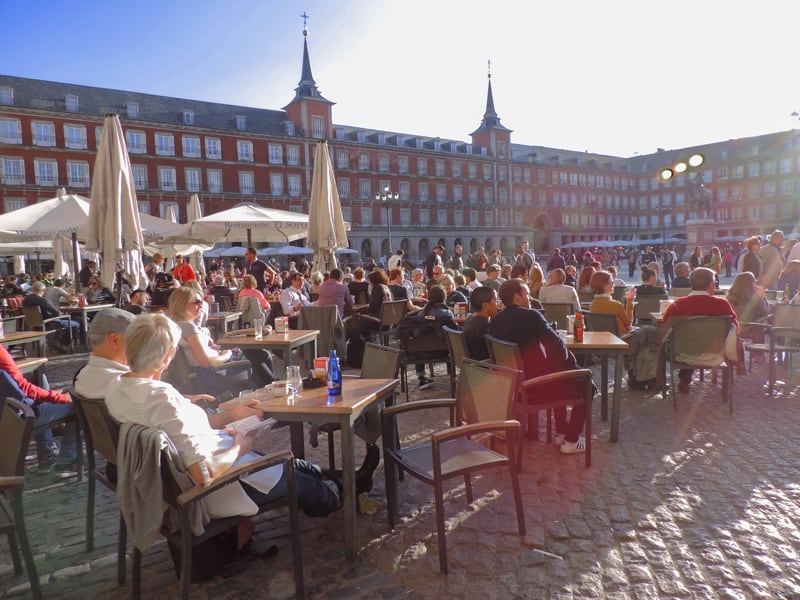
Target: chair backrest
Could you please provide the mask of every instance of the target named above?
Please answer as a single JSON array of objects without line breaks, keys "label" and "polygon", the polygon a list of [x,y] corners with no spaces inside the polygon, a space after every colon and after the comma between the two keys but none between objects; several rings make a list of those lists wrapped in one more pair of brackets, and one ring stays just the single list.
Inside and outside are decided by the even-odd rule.
[{"label": "chair backrest", "polygon": [[582,311],[583,318],[585,327],[587,331],[604,331],[613,333],[615,335],[619,336],[617,321],[615,314],[602,313],[587,311]]},{"label": "chair backrest", "polygon": [[800,305],[784,304],[778,304],[774,306],[773,319],[773,325],[777,327],[781,327],[800,328]]},{"label": "chair backrest", "polygon": [[460,368],[463,360],[467,357],[467,351],[463,337],[463,335],[461,331],[444,326],[442,329],[445,335],[451,359],[456,368]]},{"label": "chair backrest", "polygon": [[209,314],[214,314],[220,312],[220,306],[219,302],[213,301],[209,302],[208,301],[209,309]]},{"label": "chair backrest", "polygon": [[765,296],[767,300],[776,301],[778,292],[777,290],[764,290]]},{"label": "chair backrest", "polygon": [[103,399],[89,399],[70,389],[70,395],[73,400],[79,418],[89,454],[96,450],[108,463],[117,464],[117,445],[119,438],[119,425],[111,416]]},{"label": "chair backrest", "polygon": [[627,288],[626,286],[614,286],[612,294],[613,299],[619,302],[624,303],[625,299],[625,295]]},{"label": "chair backrest", "polygon": [[465,358],[462,363],[457,394],[458,417],[467,423],[477,423],[481,422],[512,419],[513,403],[522,375],[520,371],[489,363]]},{"label": "chair backrest", "polygon": [[231,298],[226,295],[217,295],[217,300],[221,307],[223,311],[228,312],[232,310],[232,305]]},{"label": "chair backrest", "polygon": [[382,330],[391,329],[397,325],[405,314],[406,304],[406,300],[399,300],[395,301],[384,301],[381,306],[381,326]]},{"label": "chair backrest", "polygon": [[649,322],[653,320],[650,313],[656,312],[660,312],[660,301],[664,299],[664,296],[656,295],[642,295],[635,298],[634,316],[637,321]]},{"label": "chair backrest", "polygon": [[673,298],[687,296],[692,291],[691,288],[679,288],[673,287],[668,290],[668,295]]},{"label": "chair backrest", "polygon": [[243,325],[252,325],[255,319],[264,319],[265,315],[263,310],[257,298],[250,296],[240,297],[237,302],[237,310],[243,313],[240,318]]},{"label": "chair backrest", "polygon": [[402,356],[402,351],[396,348],[371,343],[367,343],[365,346],[361,371],[361,378],[368,379],[389,379],[396,378],[399,372],[400,364]]},{"label": "chair backrest", "polygon": [[184,394],[190,394],[194,393],[191,381],[192,368],[186,355],[187,349],[180,343],[174,357],[167,368],[163,373],[161,377],[165,382],[169,383]]},{"label": "chair backrest", "polygon": [[519,371],[524,373],[524,365],[518,343],[503,340],[487,335],[486,340],[491,359],[494,364]]},{"label": "chair backrest", "polygon": [[567,316],[574,314],[574,307],[572,303],[559,303],[542,303],[545,317],[548,322],[552,321],[556,321],[559,329],[567,329]]},{"label": "chair backrest", "polygon": [[6,398],[3,402],[0,417],[0,477],[24,476],[25,460],[33,429],[33,425],[35,417],[32,409],[27,405],[11,398]]},{"label": "chair backrest", "polygon": [[44,327],[43,317],[39,306],[21,306],[20,309],[24,317],[24,326],[26,330],[43,329]]},{"label": "chair backrest", "polygon": [[[343,357],[346,343],[343,323],[336,305],[326,306],[304,306],[300,312],[298,319],[298,329],[319,330],[320,334],[317,339],[317,356],[328,356],[331,349],[336,349],[338,357]],[[312,362],[315,357],[311,357],[311,345],[305,345],[305,359]]]},{"label": "chair backrest", "polygon": [[579,300],[581,304],[586,304],[591,303],[594,299],[594,294],[592,293],[587,293],[579,292],[578,294]]},{"label": "chair backrest", "polygon": [[692,316],[675,322],[670,333],[670,360],[681,362],[687,362],[684,357],[706,357],[717,356],[724,360],[727,334],[731,323],[731,316]]}]

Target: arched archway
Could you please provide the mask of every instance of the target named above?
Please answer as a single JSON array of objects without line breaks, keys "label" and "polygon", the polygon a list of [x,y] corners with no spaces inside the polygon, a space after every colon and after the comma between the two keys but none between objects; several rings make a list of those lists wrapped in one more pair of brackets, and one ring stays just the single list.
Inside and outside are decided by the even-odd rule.
[{"label": "arched archway", "polygon": [[400,248],[403,250],[405,259],[410,260],[414,258],[410,255],[411,243],[408,238],[403,238],[400,244]]},{"label": "arched archway", "polygon": [[479,246],[479,242],[476,238],[472,238],[470,239],[469,248],[469,252],[470,254],[474,254],[477,250]]},{"label": "arched archway", "polygon": [[515,252],[515,244],[510,238],[504,237],[499,240],[499,249],[504,253],[502,254],[513,256]]},{"label": "arched archway", "polygon": [[429,243],[427,238],[424,238],[419,241],[418,246],[418,256],[420,260],[424,260],[427,256],[429,252]]},{"label": "arched archway", "polygon": [[553,225],[551,217],[546,213],[541,213],[534,218],[532,249],[536,254],[549,252],[550,248],[550,237]]},{"label": "arched archway", "polygon": [[393,253],[391,248],[389,247],[389,243],[388,238],[384,238],[381,242],[381,256],[384,257],[388,257]]},{"label": "arched archway", "polygon": [[361,243],[360,248],[361,248],[360,252],[362,259],[372,258],[372,247],[370,239],[364,239]]},{"label": "arched archway", "polygon": [[448,248],[446,240],[443,238],[439,238],[436,244],[441,246],[444,248],[446,252],[452,250],[452,248]]}]

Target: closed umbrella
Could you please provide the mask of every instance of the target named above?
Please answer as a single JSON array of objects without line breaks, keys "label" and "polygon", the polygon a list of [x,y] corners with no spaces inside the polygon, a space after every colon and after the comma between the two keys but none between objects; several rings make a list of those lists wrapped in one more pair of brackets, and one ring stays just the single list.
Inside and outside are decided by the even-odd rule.
[{"label": "closed umbrella", "polygon": [[[198,194],[191,194],[187,208],[187,222],[190,226],[194,222],[202,218],[203,215]],[[204,264],[202,250],[196,248],[195,252],[191,253],[194,271],[199,271]],[[204,267],[202,270],[205,271]]]},{"label": "closed umbrella", "polygon": [[118,284],[119,304],[122,300],[121,279],[124,275],[132,287],[144,289],[147,283],[142,260],[144,242],[130,162],[122,128],[117,115],[107,114],[104,120],[103,130],[97,153],[92,180],[91,197],[87,235],[87,249],[100,251],[103,261],[103,270],[107,280],[112,270],[116,274],[115,281],[110,285]]},{"label": "closed umbrella", "polygon": [[334,251],[349,246],[335,178],[328,150],[327,142],[323,141],[316,145],[311,191],[308,231],[306,245],[314,251],[313,265],[316,270],[327,271],[338,266]]}]

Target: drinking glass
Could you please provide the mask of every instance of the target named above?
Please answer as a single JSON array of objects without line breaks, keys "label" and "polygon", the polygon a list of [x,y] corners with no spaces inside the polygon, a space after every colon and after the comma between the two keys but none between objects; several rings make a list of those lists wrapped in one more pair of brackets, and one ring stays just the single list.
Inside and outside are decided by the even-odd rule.
[{"label": "drinking glass", "polygon": [[302,378],[299,365],[291,365],[286,367],[286,378],[291,394],[291,399],[301,398],[301,396],[298,392],[302,387]]}]

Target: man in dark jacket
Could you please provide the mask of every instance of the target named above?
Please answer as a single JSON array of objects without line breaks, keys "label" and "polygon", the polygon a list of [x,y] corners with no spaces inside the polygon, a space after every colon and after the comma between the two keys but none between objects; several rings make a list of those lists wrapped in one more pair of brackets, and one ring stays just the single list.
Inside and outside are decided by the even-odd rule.
[{"label": "man in dark jacket", "polygon": [[[488,333],[493,337],[518,344],[524,365],[524,375],[525,379],[577,368],[575,359],[556,332],[551,329],[544,317],[539,311],[530,308],[529,290],[525,283],[517,279],[510,279],[501,285],[499,296],[506,308],[491,319]],[[561,452],[565,454],[585,452],[585,441],[579,437],[584,427],[586,416],[584,406],[574,405],[568,422],[566,416],[566,407],[554,408],[556,424],[556,443],[561,443]],[[564,388],[562,383],[543,392],[544,398],[567,394],[579,396],[581,391]]]}]

